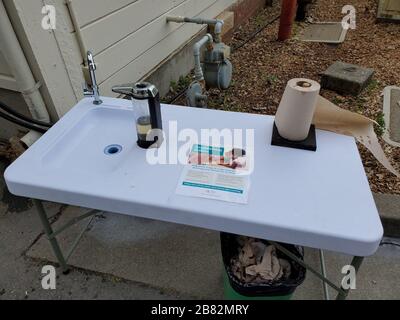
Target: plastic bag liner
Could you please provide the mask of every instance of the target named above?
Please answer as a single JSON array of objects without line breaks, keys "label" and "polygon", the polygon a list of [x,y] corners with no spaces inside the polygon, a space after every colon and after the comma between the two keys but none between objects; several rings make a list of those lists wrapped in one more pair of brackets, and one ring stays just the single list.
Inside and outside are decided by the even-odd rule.
[{"label": "plastic bag liner", "polygon": [[[224,266],[231,285],[234,290],[241,295],[248,297],[262,297],[285,296],[293,294],[297,288],[304,282],[306,275],[306,269],[279,251],[277,250],[278,257],[282,259],[286,259],[291,265],[292,272],[289,279],[262,283],[244,283],[233,274],[231,268],[231,260],[238,255],[239,247],[238,239],[240,236],[225,233],[221,233],[221,244]],[[280,244],[302,260],[304,259],[304,248],[292,245],[284,244]],[[266,244],[271,245],[265,240],[258,240]]]}]

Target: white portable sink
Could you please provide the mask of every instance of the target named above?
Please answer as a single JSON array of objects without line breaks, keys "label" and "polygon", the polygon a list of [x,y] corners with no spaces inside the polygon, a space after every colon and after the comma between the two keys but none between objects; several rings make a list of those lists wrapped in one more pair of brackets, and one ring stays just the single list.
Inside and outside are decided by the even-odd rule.
[{"label": "white portable sink", "polygon": [[[81,195],[93,192],[100,194],[100,187],[104,193],[122,187],[127,183],[133,188],[136,180],[131,177],[138,171],[137,164],[140,163],[146,166],[146,150],[140,149],[136,144],[137,136],[132,102],[128,100],[104,98],[104,103],[99,106],[93,105],[91,97],[83,100],[65,116],[47,133],[23,155],[6,171],[5,175],[10,191],[18,195],[22,195],[40,199],[50,199],[69,202],[63,197],[59,198],[60,192],[73,192]],[[40,186],[46,187],[47,191],[45,195],[40,192]],[[33,185],[28,187],[26,181],[31,181]],[[137,104],[148,103],[144,101],[136,101]],[[116,185],[111,184],[115,181]]]},{"label": "white portable sink", "polygon": [[176,190],[184,165],[150,165],[146,159],[146,150],[138,148],[135,122],[131,101],[118,99],[102,98],[104,102],[101,106],[93,106],[92,99],[86,98],[79,103],[24,154],[6,170],[5,177],[10,192],[16,195],[106,211],[183,224],[299,245],[335,251],[360,256],[367,256],[375,253],[381,241],[383,230],[354,138],[317,130],[318,151],[312,152],[271,146],[271,141],[274,117],[163,105],[162,112],[164,130],[168,138],[169,122],[175,120],[179,131],[188,128],[199,133],[201,129],[253,129],[255,134],[255,169],[251,177],[251,186],[248,204],[244,205],[177,195]]}]

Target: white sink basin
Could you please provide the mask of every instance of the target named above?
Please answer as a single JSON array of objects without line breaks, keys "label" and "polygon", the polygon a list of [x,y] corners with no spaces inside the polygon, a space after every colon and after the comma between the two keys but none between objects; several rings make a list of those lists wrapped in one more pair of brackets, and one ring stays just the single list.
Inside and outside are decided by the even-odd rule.
[{"label": "white sink basin", "polygon": [[[100,106],[92,105],[92,99],[88,98],[83,100],[66,115],[6,171],[5,176],[11,191],[19,195],[64,202],[64,192],[72,191],[77,193],[79,199],[85,194],[92,191],[98,194],[104,192],[108,195],[118,187],[128,186],[133,189],[138,165],[144,166],[151,176],[152,171],[146,161],[146,151],[136,146],[137,136],[132,102],[128,100],[104,98],[104,103]],[[38,194],[41,184],[49,190],[44,194]],[[137,104],[148,104],[144,101],[136,101]],[[58,191],[53,193],[53,189]],[[112,185],[113,181],[116,185]]]},{"label": "white sink basin", "polygon": [[71,171],[71,173],[88,172],[103,174],[110,174],[121,167],[122,163],[126,161],[135,147],[135,138],[137,138],[135,127],[135,120],[131,110],[125,109],[116,109],[105,106],[100,108],[93,108],[87,111],[85,115],[74,124],[63,134],[54,143],[43,155],[42,161],[51,168]]},{"label": "white sink basin", "polygon": [[[180,196],[175,193],[183,167],[179,165],[150,165],[146,160],[146,151],[136,145],[137,136],[131,101],[107,98],[102,98],[105,104],[95,107],[90,99],[84,99],[22,156],[6,170],[5,176],[9,191],[16,195],[130,215],[178,223],[272,240],[356,255],[367,256],[375,253],[382,237],[383,230],[354,139],[324,131],[317,131],[318,151],[312,152],[270,146],[274,117],[170,106],[162,105],[163,125],[168,138],[169,121],[177,121],[178,130],[189,128],[198,132],[202,129],[255,129],[255,170],[251,177],[251,186],[248,205],[244,205]],[[107,147],[111,147],[112,155],[105,152]]]}]

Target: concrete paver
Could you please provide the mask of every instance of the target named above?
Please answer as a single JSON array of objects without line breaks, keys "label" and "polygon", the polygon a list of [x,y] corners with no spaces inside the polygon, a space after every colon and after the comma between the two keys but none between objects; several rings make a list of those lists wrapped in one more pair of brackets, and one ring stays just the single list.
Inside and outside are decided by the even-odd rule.
[{"label": "concrete paver", "polygon": [[322,74],[321,84],[322,88],[331,90],[336,91],[343,94],[351,94],[355,96],[361,93],[362,90],[367,87],[373,76],[375,72],[373,69],[358,66],[338,61],[333,64],[324,72]]}]

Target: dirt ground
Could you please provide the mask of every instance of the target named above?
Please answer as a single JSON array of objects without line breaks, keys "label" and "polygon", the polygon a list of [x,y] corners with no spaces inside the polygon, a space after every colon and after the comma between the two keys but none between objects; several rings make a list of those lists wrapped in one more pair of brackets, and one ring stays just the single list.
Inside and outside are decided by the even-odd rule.
[{"label": "dirt ground", "polygon": [[[289,79],[303,77],[319,81],[321,73],[337,60],[375,69],[376,73],[369,87],[359,97],[343,96],[331,91],[323,90],[322,95],[341,107],[367,116],[382,123],[383,101],[382,92],[387,85],[400,85],[400,24],[376,24],[377,0],[318,0],[310,9],[307,21],[343,21],[342,6],[350,4],[357,9],[357,29],[349,31],[345,43],[338,46],[319,43],[308,43],[297,40],[307,23],[296,23],[292,40],[283,43],[276,41],[280,20],[275,20],[280,14],[279,1],[275,0],[272,8],[268,7],[262,12],[236,31],[230,44],[234,50],[231,59],[235,68],[232,86],[227,91],[210,90],[209,107],[216,109],[274,115]],[[400,194],[400,180],[385,170],[361,144],[360,149],[367,174],[373,191],[377,193],[389,193]],[[400,149],[389,146],[382,140],[385,151],[396,168],[400,169]],[[251,41],[243,45],[244,41],[265,25],[269,25]],[[185,104],[184,97],[177,104]],[[377,132],[383,131],[377,127]]]}]

